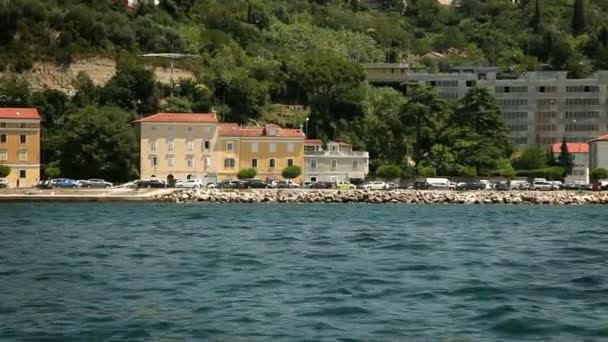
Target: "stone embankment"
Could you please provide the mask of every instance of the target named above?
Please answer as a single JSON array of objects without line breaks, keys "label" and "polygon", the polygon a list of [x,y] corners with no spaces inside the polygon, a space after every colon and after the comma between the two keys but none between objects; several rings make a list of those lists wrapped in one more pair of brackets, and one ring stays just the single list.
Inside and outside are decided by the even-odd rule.
[{"label": "stone embankment", "polygon": [[451,191],[427,191],[405,190],[382,191],[364,190],[294,190],[290,189],[270,190],[205,190],[184,190],[175,192],[157,197],[160,201],[181,203],[186,202],[237,203],[372,203],[379,204],[383,203],[422,204],[543,204],[562,205],[585,204],[608,204],[608,192],[552,191],[548,192],[530,191],[469,191],[465,192]]}]

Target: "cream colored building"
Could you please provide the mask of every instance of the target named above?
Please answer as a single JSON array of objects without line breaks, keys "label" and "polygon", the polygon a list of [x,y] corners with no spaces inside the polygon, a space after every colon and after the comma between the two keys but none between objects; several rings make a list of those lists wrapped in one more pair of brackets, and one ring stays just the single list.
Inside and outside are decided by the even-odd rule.
[{"label": "cream colored building", "polygon": [[214,161],[213,151],[216,143],[218,132],[218,121],[216,115],[208,113],[203,114],[191,113],[159,113],[136,121],[140,126],[140,178],[145,179],[153,178],[170,181],[177,179],[199,178],[206,182],[212,182],[216,181],[218,165]]},{"label": "cream colored building", "polygon": [[11,168],[10,174],[6,177],[10,187],[28,187],[35,186],[40,178],[40,126],[41,118],[38,112],[35,108],[0,108],[0,164],[6,165]]}]

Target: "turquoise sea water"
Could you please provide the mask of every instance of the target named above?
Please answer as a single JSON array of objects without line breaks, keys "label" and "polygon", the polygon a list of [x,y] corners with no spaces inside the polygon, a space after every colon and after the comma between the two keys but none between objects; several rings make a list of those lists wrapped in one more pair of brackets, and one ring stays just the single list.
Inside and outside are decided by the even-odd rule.
[{"label": "turquoise sea water", "polygon": [[58,204],[0,204],[0,341],[550,341],[607,341],[608,333],[608,209],[597,206],[560,207],[540,206],[288,205]]}]

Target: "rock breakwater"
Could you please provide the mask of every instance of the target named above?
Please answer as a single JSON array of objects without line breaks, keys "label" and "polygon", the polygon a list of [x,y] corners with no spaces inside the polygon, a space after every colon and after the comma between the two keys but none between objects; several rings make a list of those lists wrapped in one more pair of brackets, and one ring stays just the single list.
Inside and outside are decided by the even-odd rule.
[{"label": "rock breakwater", "polygon": [[596,204],[608,204],[608,192],[552,191],[468,191],[464,192],[454,191],[428,191],[406,190],[379,191],[369,190],[327,190],[275,189],[237,190],[197,189],[195,190],[182,190],[156,197],[159,201],[180,203],[189,202],[235,203],[365,203],[380,204],[384,203],[403,204],[535,204],[558,205]]}]

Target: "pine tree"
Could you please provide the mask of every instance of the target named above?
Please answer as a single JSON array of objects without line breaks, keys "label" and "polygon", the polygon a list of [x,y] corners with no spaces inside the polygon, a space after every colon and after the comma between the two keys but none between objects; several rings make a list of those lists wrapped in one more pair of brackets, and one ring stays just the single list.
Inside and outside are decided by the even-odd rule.
[{"label": "pine tree", "polygon": [[584,0],[576,0],[574,4],[572,21],[571,25],[572,31],[574,35],[578,35],[584,32],[586,25],[585,17]]},{"label": "pine tree", "polygon": [[540,4],[540,0],[536,0],[535,5],[535,9],[534,14],[531,21],[531,25],[534,33],[539,33],[542,19],[541,14]]},{"label": "pine tree", "polygon": [[546,153],[547,165],[548,166],[557,166],[557,162],[553,151],[553,145],[549,146]]},{"label": "pine tree", "polygon": [[560,149],[560,153],[557,159],[557,163],[559,167],[560,166],[564,168],[564,174],[569,176],[572,172],[574,165],[574,157],[568,150],[568,148],[565,137],[564,138]]}]

